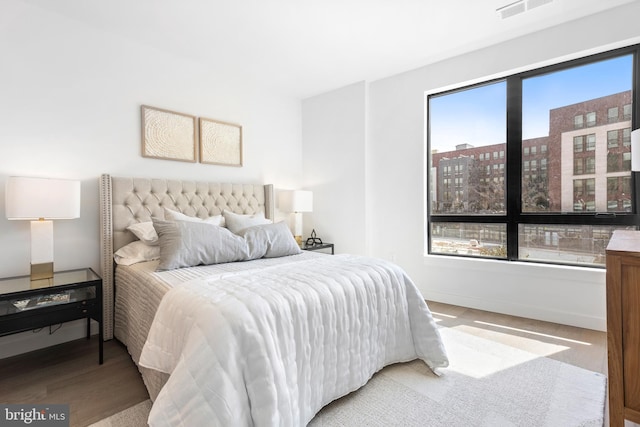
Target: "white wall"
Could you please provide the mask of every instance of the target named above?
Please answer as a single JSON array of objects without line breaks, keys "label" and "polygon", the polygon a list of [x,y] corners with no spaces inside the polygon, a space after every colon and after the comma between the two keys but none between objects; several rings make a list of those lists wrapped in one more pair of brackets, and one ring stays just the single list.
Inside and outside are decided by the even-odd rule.
[{"label": "white wall", "polygon": [[[60,221],[54,223],[56,270],[89,266],[99,272],[98,176],[104,172],[114,175],[257,183],[273,183],[276,188],[291,188],[300,183],[302,167],[300,101],[262,90],[259,86],[232,76],[217,75],[215,70],[205,68],[185,58],[175,57],[15,0],[5,0],[0,3],[0,51],[3,65],[0,69],[0,260],[0,277],[28,274],[29,268],[29,222],[6,220],[4,213],[4,188],[7,177],[13,175],[82,179],[81,219]],[[237,123],[243,126],[244,166],[240,168],[141,158],[140,123],[140,104],[145,104],[189,114]],[[0,357],[37,347],[49,340],[67,339],[82,335],[82,325],[67,324],[51,338],[29,333],[0,338]]]},{"label": "white wall", "polygon": [[308,237],[313,228],[317,234],[324,242],[334,242],[336,253],[365,253],[367,243],[367,212],[365,204],[366,178],[365,174],[366,138],[366,94],[367,86],[363,81],[328,93],[304,100],[302,105],[304,189],[313,190],[314,202],[314,211],[304,217],[304,238]]},{"label": "white wall", "polygon": [[[635,22],[640,13],[640,3],[636,2],[541,32],[371,83],[360,99],[366,103],[366,155],[357,150],[344,150],[352,157],[340,159],[342,163],[357,164],[366,160],[366,197],[369,248],[365,253],[395,261],[407,270],[427,299],[601,330],[606,329],[605,290],[605,274],[603,270],[469,259],[469,260],[425,255],[425,144],[424,139],[425,93],[479,81],[569,58],[640,42],[640,29]],[[317,115],[339,116],[345,99],[335,96]],[[342,227],[344,223],[352,224],[356,221],[346,214],[326,224],[329,229]],[[344,197],[328,195],[325,202],[340,207]],[[328,129],[323,140],[344,139],[342,134],[331,134]],[[361,168],[357,167],[351,177],[358,183]],[[358,100],[349,98],[350,105],[358,104]],[[359,148],[362,141],[355,139],[353,143]],[[308,134],[304,121],[303,136]],[[332,171],[328,170],[324,176],[329,177]]]}]

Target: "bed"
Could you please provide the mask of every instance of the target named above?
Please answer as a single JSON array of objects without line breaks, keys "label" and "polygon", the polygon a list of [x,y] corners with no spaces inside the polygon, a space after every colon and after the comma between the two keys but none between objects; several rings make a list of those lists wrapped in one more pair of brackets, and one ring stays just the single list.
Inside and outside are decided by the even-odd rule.
[{"label": "bed", "polygon": [[[290,233],[284,233],[282,223],[274,223],[273,186],[267,185],[227,184],[172,180],[102,176],[100,180],[101,220],[105,338],[117,337],[128,349],[154,402],[149,419],[150,425],[220,425],[291,426],[306,425],[324,405],[363,386],[383,366],[421,358],[433,371],[448,365],[447,356],[431,314],[415,285],[401,268],[389,262],[366,257],[346,255],[332,256],[298,249]],[[162,256],[146,257],[140,262],[123,262],[114,269],[114,255],[132,247],[150,249],[138,227],[152,222],[159,237]],[[192,250],[214,240],[218,249]],[[226,227],[204,223],[224,218]]]}]

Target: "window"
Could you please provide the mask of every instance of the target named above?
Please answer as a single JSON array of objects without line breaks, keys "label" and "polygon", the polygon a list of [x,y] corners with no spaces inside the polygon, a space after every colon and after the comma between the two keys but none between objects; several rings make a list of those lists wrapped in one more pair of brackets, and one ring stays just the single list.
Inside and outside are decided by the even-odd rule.
[{"label": "window", "polygon": [[607,152],[607,172],[609,173],[614,172],[618,172],[620,169],[619,165],[620,161],[620,155],[617,153],[613,152],[609,152],[608,154]]},{"label": "window", "polygon": [[[431,145],[438,151],[431,156],[432,165],[436,168],[433,175],[437,177],[437,165],[445,158],[466,156],[472,152],[478,153],[482,164],[466,157],[468,173],[461,178],[460,185],[467,190],[450,203],[442,200],[437,182],[431,188],[430,208],[437,215],[491,215],[504,210],[505,202],[505,185],[495,182],[493,178],[499,178],[501,173],[498,164],[488,164],[485,162],[499,156],[500,144],[489,144],[481,141],[494,141],[501,137],[502,141],[506,132],[506,83],[502,82],[496,84],[484,85],[465,91],[457,91],[446,96],[431,99],[429,115],[432,121],[430,132],[434,139],[438,139],[438,143]],[[478,127],[474,128],[472,123],[468,129],[469,141],[464,145],[459,144],[459,135],[449,135],[450,128],[445,124],[455,112],[481,119],[474,121]],[[488,105],[492,106],[493,112],[487,116]],[[465,105],[462,111],[460,105]],[[491,132],[488,136],[487,131]]]},{"label": "window", "polygon": [[607,131],[607,144],[608,148],[611,148],[618,147],[618,130]]},{"label": "window", "polygon": [[627,176],[622,177],[611,177],[607,178],[607,205],[609,211],[626,211],[630,210],[631,204],[630,194],[631,190],[631,179]]},{"label": "window", "polygon": [[[428,150],[432,171],[428,179],[436,179],[439,157],[469,156],[469,152],[493,154],[484,158],[506,158],[506,164],[489,165],[470,159],[461,186],[465,191],[449,203],[440,194],[443,186],[437,182],[429,184],[428,207],[428,253],[524,261],[604,267],[604,250],[614,229],[636,228],[640,221],[632,188],[640,188],[632,179],[630,169],[629,130],[611,128],[621,121],[620,109],[626,121],[634,117],[640,91],[633,95],[634,57],[640,54],[640,45],[603,54],[513,75],[503,79],[427,96]],[[460,137],[453,124],[462,117],[474,117],[465,134],[466,149],[459,149]],[[481,243],[470,247],[471,240]]]},{"label": "window", "polygon": [[573,138],[574,146],[574,153],[579,153],[584,151],[584,136],[577,136]]},{"label": "window", "polygon": [[573,211],[585,211],[589,210],[589,206],[596,206],[592,203],[595,195],[595,179],[590,178],[588,179],[578,179],[574,180],[574,192],[573,196],[574,198]]},{"label": "window", "polygon": [[631,104],[625,104],[623,107],[623,120],[631,120],[632,109],[631,108]]},{"label": "window", "polygon": [[631,152],[623,152],[622,155],[622,171],[631,171]]},{"label": "window", "polygon": [[623,137],[622,135],[623,146],[626,147],[630,147],[631,143],[631,130],[630,128],[626,128],[622,130]]}]

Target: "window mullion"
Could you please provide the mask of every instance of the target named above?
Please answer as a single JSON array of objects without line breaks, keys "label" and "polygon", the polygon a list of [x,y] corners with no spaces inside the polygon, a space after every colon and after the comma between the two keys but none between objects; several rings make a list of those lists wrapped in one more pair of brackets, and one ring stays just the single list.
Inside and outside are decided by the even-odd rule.
[{"label": "window mullion", "polygon": [[521,195],[522,141],[522,81],[520,77],[509,77],[507,80],[507,122],[506,139],[507,143],[506,152],[507,159],[506,166],[506,195],[507,217],[507,258],[510,260],[518,260],[518,226],[521,209]]},{"label": "window mullion", "polygon": [[[632,130],[640,128],[640,47],[636,47],[634,54],[633,66],[632,109],[631,128]],[[640,172],[632,171],[631,173],[632,177],[631,181],[633,198],[633,213],[637,216],[640,212]]]}]

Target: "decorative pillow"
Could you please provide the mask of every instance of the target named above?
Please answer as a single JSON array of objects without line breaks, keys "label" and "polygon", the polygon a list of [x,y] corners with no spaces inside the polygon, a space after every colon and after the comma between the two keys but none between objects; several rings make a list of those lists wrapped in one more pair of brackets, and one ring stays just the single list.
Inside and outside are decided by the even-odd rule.
[{"label": "decorative pillow", "polygon": [[230,232],[226,228],[202,222],[180,221],[166,221],[152,218],[154,227],[159,237],[160,262],[156,270],[167,270],[184,267],[240,261],[248,259],[249,255],[245,239]]},{"label": "decorative pillow", "polygon": [[234,233],[237,234],[243,230],[249,227],[266,224],[270,224],[273,222],[270,220],[265,218],[264,213],[260,212],[252,215],[243,215],[224,210],[223,215],[226,223],[226,227]]},{"label": "decorative pillow", "polygon": [[160,258],[160,246],[150,246],[141,241],[134,241],[120,248],[114,255],[115,262],[120,265],[130,265],[141,262],[155,260]]},{"label": "decorative pillow", "polygon": [[279,222],[274,224],[269,224],[259,225],[247,228],[239,233],[246,241],[248,246],[250,259],[283,257],[284,256],[299,254],[301,250],[297,243],[288,226],[285,222]]},{"label": "decorative pillow", "polygon": [[148,245],[158,245],[158,236],[155,230],[151,221],[150,221],[133,224],[126,229],[130,230],[139,240]]},{"label": "decorative pillow", "polygon": [[166,220],[176,220],[196,222],[203,222],[219,226],[225,226],[225,218],[221,215],[215,215],[205,219],[202,219],[197,217],[189,216],[179,212],[165,208],[164,211]]}]

